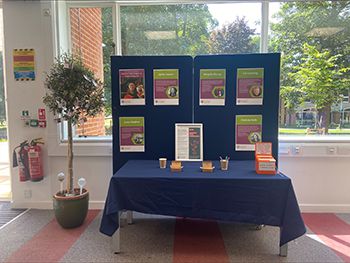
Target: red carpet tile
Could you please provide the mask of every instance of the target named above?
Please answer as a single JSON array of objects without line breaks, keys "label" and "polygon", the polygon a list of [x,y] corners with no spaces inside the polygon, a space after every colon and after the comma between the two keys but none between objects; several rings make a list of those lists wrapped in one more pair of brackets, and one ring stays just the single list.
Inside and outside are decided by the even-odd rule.
[{"label": "red carpet tile", "polygon": [[77,228],[71,229],[64,229],[59,225],[55,219],[54,219],[44,227],[35,235],[8,258],[5,262],[58,262],[72,246],[89,225],[93,221],[100,211],[101,210],[89,210],[87,217],[83,225]]},{"label": "red carpet tile", "polygon": [[229,262],[229,258],[227,254],[218,224],[216,222],[200,220],[181,219],[177,219],[175,226],[174,246],[173,263],[189,263],[193,262],[210,263],[220,262],[221,263]]},{"label": "red carpet tile", "polygon": [[310,230],[315,234],[329,247],[336,252],[337,255],[346,262],[350,262],[350,225],[345,222],[339,218],[335,214],[317,213],[308,213],[306,214],[302,214],[305,223]]}]

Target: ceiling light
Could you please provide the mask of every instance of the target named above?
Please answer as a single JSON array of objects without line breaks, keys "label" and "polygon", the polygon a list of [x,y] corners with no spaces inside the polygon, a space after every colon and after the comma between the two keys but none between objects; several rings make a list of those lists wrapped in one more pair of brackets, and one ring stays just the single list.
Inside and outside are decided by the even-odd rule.
[{"label": "ceiling light", "polygon": [[175,39],[176,37],[176,32],[174,31],[145,31],[145,36],[146,34],[147,39],[152,40],[160,40]]}]

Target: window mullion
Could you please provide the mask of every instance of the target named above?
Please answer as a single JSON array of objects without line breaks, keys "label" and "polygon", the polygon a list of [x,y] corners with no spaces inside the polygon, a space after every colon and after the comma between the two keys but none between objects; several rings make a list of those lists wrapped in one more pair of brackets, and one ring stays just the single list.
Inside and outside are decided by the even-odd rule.
[{"label": "window mullion", "polygon": [[262,11],[261,29],[260,48],[260,53],[267,53],[268,51],[268,37],[269,19],[269,2],[267,1],[263,1],[261,6],[262,6],[261,12]]}]

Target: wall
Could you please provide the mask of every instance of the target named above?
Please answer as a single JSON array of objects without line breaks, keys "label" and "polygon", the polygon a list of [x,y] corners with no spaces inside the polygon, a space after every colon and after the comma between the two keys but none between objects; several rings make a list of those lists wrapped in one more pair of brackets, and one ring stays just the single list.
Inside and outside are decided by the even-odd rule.
[{"label": "wall", "polygon": [[[43,107],[41,100],[45,93],[43,84],[44,78],[43,73],[48,67],[51,61],[53,44],[51,40],[52,29],[51,28],[50,17],[43,17],[40,2],[17,2],[3,1],[4,36],[5,66],[5,83],[7,102],[7,111],[9,147],[10,151],[21,142],[28,139],[41,137],[47,142],[47,136],[46,129],[24,127],[23,123],[20,119],[21,110],[29,110],[30,114],[35,116],[39,107]],[[28,182],[20,183],[18,179],[18,173],[17,169],[11,169],[11,179],[13,199],[16,200],[18,206],[25,202],[24,197],[24,192],[29,200],[34,200],[39,206],[48,199],[51,193],[51,181],[48,175],[44,180],[37,183]],[[36,53],[36,59],[35,63],[36,71],[36,80],[28,82],[15,82],[13,74],[13,68],[12,53],[14,48],[34,48]],[[47,152],[47,147],[43,147],[44,170],[49,171]]]},{"label": "wall", "polygon": [[[85,65],[94,72],[95,76],[103,81],[103,64],[102,41],[102,27],[101,8],[70,8],[70,15],[71,42],[73,53],[81,55]],[[89,118],[86,122],[81,124],[75,131],[77,135],[96,136],[105,135],[104,114],[102,114],[93,118]]]},{"label": "wall", "polygon": [[[52,208],[52,196],[59,188],[56,176],[59,171],[67,171],[66,153],[67,149],[66,144],[60,144],[58,140],[58,128],[51,115],[48,111],[48,125],[47,129],[25,127],[20,119],[21,110],[28,109],[32,115],[36,115],[37,109],[43,107],[42,98],[45,93],[44,82],[45,74],[53,63],[56,49],[54,35],[57,29],[53,24],[55,13],[55,6],[53,1],[3,1],[5,47],[5,69],[8,127],[10,156],[12,157],[12,150],[22,141],[33,138],[42,137],[47,144],[43,147],[43,158],[45,179],[39,182],[19,182],[18,175],[18,168],[11,168],[11,178],[13,202],[14,207]],[[111,157],[81,157],[77,156],[74,160],[75,169],[75,182],[81,177],[85,177],[88,183],[87,187],[91,190],[91,198],[92,204],[97,201],[100,208],[106,196],[109,179],[112,172]],[[34,48],[36,53],[36,80],[29,82],[15,82],[13,74],[12,52],[14,48]],[[104,151],[110,154],[109,145],[103,144]],[[87,154],[93,151],[84,147],[90,147],[85,143],[83,147]],[[82,154],[78,147],[73,147],[78,156]]]},{"label": "wall", "polygon": [[[24,128],[19,118],[21,110],[25,108],[32,112],[36,112],[38,107],[43,107],[41,99],[45,92],[43,83],[44,79],[44,72],[48,70],[53,61],[56,47],[52,37],[57,28],[51,25],[55,12],[53,2],[23,1],[3,1],[4,17],[6,82],[10,149],[12,149],[25,139],[37,137],[43,137],[47,143],[44,147],[45,179],[37,183],[30,182],[20,183],[18,179],[18,168],[11,168],[13,199],[13,207],[52,208],[52,194],[58,190],[58,182],[56,176],[58,172],[67,170],[66,155],[67,148],[65,144],[58,141],[58,131],[50,113],[47,129],[31,128]],[[307,211],[350,212],[350,177],[348,168],[350,159],[350,144],[333,143],[327,142],[301,144],[297,142],[281,144],[280,170],[292,178],[297,197],[303,210]],[[74,151],[76,156],[74,160],[75,183],[80,176],[86,177],[91,195],[90,200],[90,208],[102,208],[107,192],[110,177],[112,172],[111,143],[105,142],[75,144]],[[12,52],[13,48],[34,48],[36,52],[36,65],[37,79],[33,82],[14,82],[12,67]],[[51,15],[47,15],[47,11],[51,11]]]}]

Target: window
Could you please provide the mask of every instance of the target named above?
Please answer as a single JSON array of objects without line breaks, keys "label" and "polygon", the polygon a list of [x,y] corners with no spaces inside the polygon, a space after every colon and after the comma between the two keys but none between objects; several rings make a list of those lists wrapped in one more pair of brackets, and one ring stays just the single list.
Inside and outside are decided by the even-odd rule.
[{"label": "window", "polygon": [[121,18],[121,31],[122,53],[124,55],[190,55],[230,53],[254,53],[259,52],[260,38],[261,8],[261,3],[232,3],[230,4],[191,4],[169,5],[157,5],[123,6],[120,8]]},{"label": "window", "polygon": [[[237,2],[215,3],[211,1],[191,4],[174,4],[144,3],[122,4],[114,3],[108,8],[96,1],[96,7],[91,7],[92,1],[85,7],[70,7],[69,12],[71,49],[83,55],[85,61],[105,83],[106,107],[104,114],[83,124],[76,128],[76,137],[110,138],[112,132],[111,107],[111,90],[109,56],[116,53],[124,55],[181,55],[257,53],[268,48],[269,52],[282,52],[280,118],[280,133],[282,139],[286,136],[350,136],[350,102],[349,98],[350,78],[348,69],[350,65],[350,1],[272,1],[268,4],[263,4],[263,1],[239,3]],[[266,25],[269,25],[269,35],[265,34]],[[268,8],[269,18],[266,12],[261,12],[263,8]],[[114,15],[113,8],[118,11]]]},{"label": "window", "polygon": [[[184,54],[189,55],[231,53],[254,53],[259,52],[260,43],[261,3],[232,3],[230,4],[195,4],[161,5],[133,5],[120,7],[121,39],[121,51],[123,55],[180,55]],[[110,55],[115,54],[115,46],[113,40],[113,16],[112,7],[69,7],[70,47],[72,52],[81,55],[85,63],[105,83],[105,91],[106,107],[103,115],[90,119],[75,128],[75,138],[108,138],[112,132],[110,62]],[[62,129],[64,138],[66,138],[66,129],[64,123]]]},{"label": "window", "polygon": [[[69,8],[70,40],[70,48],[72,53],[81,56],[85,65],[93,71],[96,77],[103,81],[105,90],[106,107],[102,114],[93,118],[88,118],[88,120],[75,127],[75,137],[78,138],[108,138],[112,133],[111,102],[110,58],[114,53],[113,32],[113,24],[112,7],[102,8],[98,7],[84,8]],[[63,124],[63,138],[66,138],[66,128]]]},{"label": "window", "polygon": [[270,25],[269,51],[282,53],[281,86],[280,135],[325,135],[350,136],[349,115],[350,104],[349,99],[350,77],[349,73],[350,59],[350,1],[313,1],[301,2],[292,2],[270,3],[270,12],[271,16]]}]

